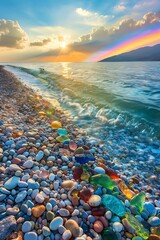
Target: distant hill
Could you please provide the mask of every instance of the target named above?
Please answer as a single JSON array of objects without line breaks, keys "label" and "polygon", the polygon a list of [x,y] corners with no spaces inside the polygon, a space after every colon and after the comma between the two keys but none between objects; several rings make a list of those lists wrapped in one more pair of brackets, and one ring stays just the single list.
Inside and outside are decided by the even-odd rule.
[{"label": "distant hill", "polygon": [[160,44],[158,44],[151,47],[145,47],[141,48],[128,52],[127,52],[117,55],[107,58],[104,59],[99,62],[122,62],[127,61],[125,62],[132,61],[160,61]]}]

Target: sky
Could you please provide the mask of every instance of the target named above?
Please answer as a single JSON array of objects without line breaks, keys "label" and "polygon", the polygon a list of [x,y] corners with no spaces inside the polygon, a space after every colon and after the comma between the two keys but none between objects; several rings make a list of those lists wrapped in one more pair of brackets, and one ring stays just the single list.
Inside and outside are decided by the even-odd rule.
[{"label": "sky", "polygon": [[0,0],[0,62],[82,62],[94,62],[99,61],[105,58],[146,46],[151,46],[160,43],[160,0],[71,0]]}]

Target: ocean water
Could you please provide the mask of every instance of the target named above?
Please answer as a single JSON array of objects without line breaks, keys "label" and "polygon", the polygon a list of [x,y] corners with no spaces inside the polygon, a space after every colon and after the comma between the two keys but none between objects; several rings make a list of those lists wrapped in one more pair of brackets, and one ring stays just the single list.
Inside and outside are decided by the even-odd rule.
[{"label": "ocean water", "polygon": [[115,63],[23,63],[5,64],[7,69],[11,71],[22,81],[55,105],[61,107],[77,126],[82,128],[89,134],[94,137],[101,139],[105,139],[106,132],[110,129],[126,130],[131,135],[144,136],[154,138],[160,138],[160,62],[125,62],[119,63],[113,62]]}]

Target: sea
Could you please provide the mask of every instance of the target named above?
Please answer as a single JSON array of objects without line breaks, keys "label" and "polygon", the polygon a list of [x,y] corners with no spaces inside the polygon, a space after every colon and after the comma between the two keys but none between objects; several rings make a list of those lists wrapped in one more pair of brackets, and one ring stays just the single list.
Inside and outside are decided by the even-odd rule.
[{"label": "sea", "polygon": [[160,62],[120,62],[72,63],[63,62],[61,63],[5,63],[5,68],[15,74],[17,78],[31,88],[38,94],[53,104],[53,108],[57,107],[61,108],[77,127],[81,128],[89,135],[97,139],[105,140],[107,132],[111,130],[118,131],[126,131],[128,135],[147,138],[160,140]]}]

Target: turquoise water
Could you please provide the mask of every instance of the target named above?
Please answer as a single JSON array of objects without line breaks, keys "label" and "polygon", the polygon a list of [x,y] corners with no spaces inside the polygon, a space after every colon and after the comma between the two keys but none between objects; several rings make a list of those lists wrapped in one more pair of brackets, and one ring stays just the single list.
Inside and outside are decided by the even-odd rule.
[{"label": "turquoise water", "polygon": [[35,91],[41,94],[45,97],[50,100],[56,99],[64,110],[66,110],[72,119],[78,126],[83,128],[91,134],[96,136],[100,135],[103,136],[105,127],[109,126],[113,128],[123,129],[124,127],[133,134],[142,134],[148,136],[155,136],[160,137],[160,66],[159,62],[131,62],[127,63],[123,62],[124,63],[42,63],[8,64],[10,65],[9,69],[13,72],[27,84],[35,89]]}]

